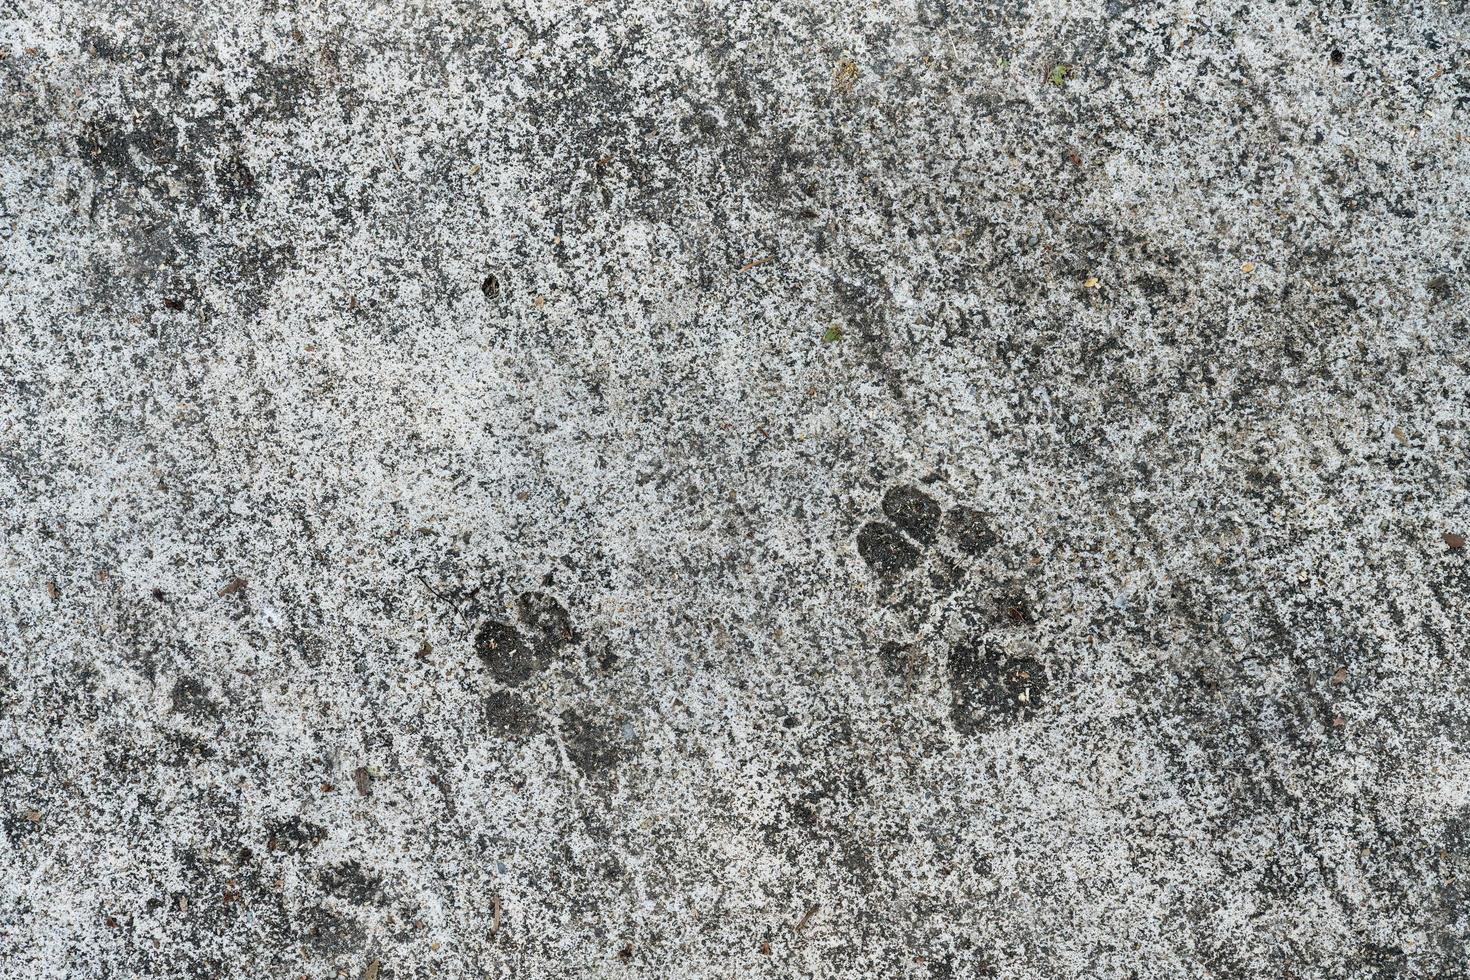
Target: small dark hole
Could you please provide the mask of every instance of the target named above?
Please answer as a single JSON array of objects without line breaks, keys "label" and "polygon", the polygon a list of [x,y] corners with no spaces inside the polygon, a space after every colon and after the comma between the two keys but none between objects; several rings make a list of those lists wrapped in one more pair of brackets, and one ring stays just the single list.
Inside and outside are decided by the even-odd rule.
[{"label": "small dark hole", "polygon": [[494,274],[490,274],[484,280],[482,284],[482,291],[486,298],[493,301],[499,298],[501,294],[501,285],[498,279]]},{"label": "small dark hole", "polygon": [[1342,64],[1345,58],[1344,53],[1338,49],[1334,49],[1330,54],[1330,60],[1332,64],[1337,65]]}]

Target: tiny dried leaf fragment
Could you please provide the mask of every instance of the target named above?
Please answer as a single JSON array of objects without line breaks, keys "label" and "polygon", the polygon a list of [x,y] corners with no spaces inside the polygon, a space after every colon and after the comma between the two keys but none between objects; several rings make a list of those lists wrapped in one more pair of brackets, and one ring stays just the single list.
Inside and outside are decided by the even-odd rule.
[{"label": "tiny dried leaf fragment", "polygon": [[225,597],[237,594],[245,590],[247,586],[247,581],[240,577],[235,577],[224,587],[217,594],[221,597]]},{"label": "tiny dried leaf fragment", "polygon": [[368,768],[364,766],[355,768],[353,776],[355,786],[359,795],[369,798],[372,794],[371,784],[372,778]]},{"label": "tiny dried leaf fragment", "polygon": [[1449,549],[1453,551],[1458,551],[1464,548],[1466,538],[1463,535],[1455,532],[1446,531],[1442,535],[1444,542]]},{"label": "tiny dried leaf fragment", "polygon": [[845,56],[839,59],[835,68],[833,86],[835,91],[840,95],[846,97],[852,94],[859,76],[859,69],[855,60],[850,57]]},{"label": "tiny dried leaf fragment", "polygon": [[363,974],[363,980],[378,980],[381,965],[379,959],[375,958],[366,967]]},{"label": "tiny dried leaf fragment", "polygon": [[1347,667],[1343,666],[1337,669],[1330,678],[1333,685],[1341,685],[1347,682],[1349,674]]}]

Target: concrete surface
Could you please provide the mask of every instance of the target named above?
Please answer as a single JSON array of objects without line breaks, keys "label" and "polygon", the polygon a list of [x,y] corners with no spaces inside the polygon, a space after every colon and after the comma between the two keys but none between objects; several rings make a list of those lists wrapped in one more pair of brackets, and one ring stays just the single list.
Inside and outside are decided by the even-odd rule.
[{"label": "concrete surface", "polygon": [[589,3],[8,0],[0,6],[0,978],[429,977],[1365,978],[1470,976],[1470,569],[1470,330],[1470,12],[1464,2]]}]

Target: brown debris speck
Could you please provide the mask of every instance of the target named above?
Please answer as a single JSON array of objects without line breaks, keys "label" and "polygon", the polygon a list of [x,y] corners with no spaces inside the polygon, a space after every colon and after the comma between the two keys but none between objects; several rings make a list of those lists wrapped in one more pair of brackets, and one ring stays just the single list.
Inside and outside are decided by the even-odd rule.
[{"label": "brown debris speck", "polygon": [[859,77],[859,69],[855,60],[849,57],[843,57],[838,61],[834,70],[833,85],[834,90],[840,95],[846,97],[852,94]]}]

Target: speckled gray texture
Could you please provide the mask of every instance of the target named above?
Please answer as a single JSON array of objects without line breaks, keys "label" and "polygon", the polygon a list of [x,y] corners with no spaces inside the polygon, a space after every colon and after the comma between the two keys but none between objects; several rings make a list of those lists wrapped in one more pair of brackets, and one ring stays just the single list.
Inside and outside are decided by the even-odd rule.
[{"label": "speckled gray texture", "polygon": [[1470,14],[1465,3],[774,3],[154,2],[5,0],[0,18],[0,978],[350,977],[1461,978],[1470,932],[1470,348]]}]

